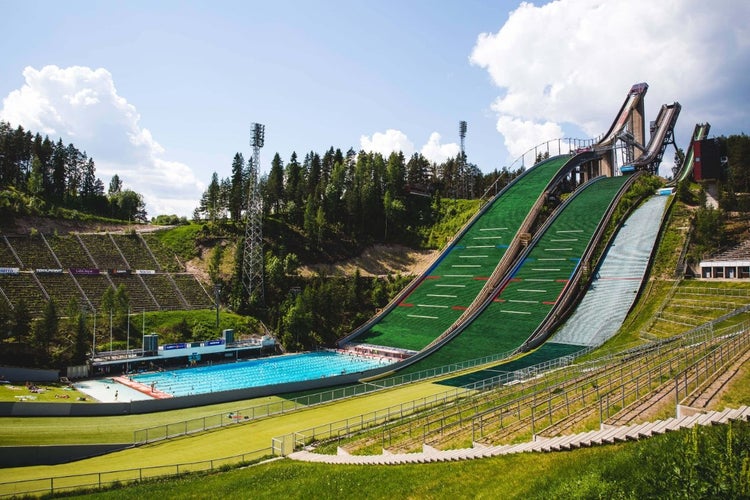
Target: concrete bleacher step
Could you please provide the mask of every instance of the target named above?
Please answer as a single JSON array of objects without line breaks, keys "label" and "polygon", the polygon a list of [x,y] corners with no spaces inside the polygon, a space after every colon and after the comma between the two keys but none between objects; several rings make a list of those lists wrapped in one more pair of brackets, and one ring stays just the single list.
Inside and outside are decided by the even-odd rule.
[{"label": "concrete bleacher step", "polygon": [[577,444],[581,438],[584,433],[578,433],[580,434],[569,435],[564,439],[554,445],[553,450],[558,451],[568,450],[579,447]]},{"label": "concrete bleacher step", "polygon": [[700,412],[690,415],[625,426],[603,426],[603,429],[550,438],[536,436],[534,440],[521,443],[490,446],[474,442],[472,447],[448,450],[440,450],[424,443],[422,452],[412,453],[391,453],[386,450],[380,455],[352,455],[339,447],[336,455],[324,455],[315,453],[308,448],[288,455],[293,459],[312,462],[334,464],[375,464],[386,465],[416,463],[445,462],[474,459],[522,452],[549,452],[630,440],[635,440],[683,428],[689,428],[699,425],[707,425],[725,423],[735,420],[750,420],[750,407],[743,406],[736,409],[726,409],[720,412],[714,411]]},{"label": "concrete bleacher step", "polygon": [[720,412],[714,412],[714,417],[713,422],[714,424],[718,424],[722,423],[721,420],[733,409],[729,408],[727,408]]},{"label": "concrete bleacher step", "polygon": [[506,449],[503,454],[517,453],[522,452],[526,452],[531,451],[534,447],[538,445],[538,443],[534,441],[530,441],[516,444],[510,446],[510,448]]},{"label": "concrete bleacher step", "polygon": [[655,428],[662,423],[662,420],[657,420],[653,422],[647,422],[638,426],[636,430],[637,432],[637,438],[644,438],[652,436],[653,430]]},{"label": "concrete bleacher step", "polygon": [[625,427],[623,430],[623,433],[615,436],[615,439],[619,441],[638,440],[640,437],[641,425],[636,424]]},{"label": "concrete bleacher step", "polygon": [[570,436],[565,435],[563,436],[559,436],[552,438],[540,443],[538,449],[541,451],[559,451],[562,443],[569,441]]},{"label": "concrete bleacher step", "polygon": [[600,434],[595,442],[599,444],[608,443],[614,443],[616,440],[616,436],[620,435],[626,432],[626,428],[620,427],[611,427],[613,428],[604,429]]},{"label": "concrete bleacher step", "polygon": [[742,410],[738,409],[734,409],[729,412],[720,420],[719,419],[719,423],[726,423],[732,420],[738,420],[740,419],[742,414]]},{"label": "concrete bleacher step", "polygon": [[696,423],[701,420],[704,415],[703,413],[697,413],[687,418],[684,424],[684,426],[689,427],[693,427],[698,424]]},{"label": "concrete bleacher step", "polygon": [[478,447],[473,448],[476,458],[483,458],[501,455],[504,454],[505,450],[509,449],[513,445],[501,445],[489,446],[485,445]]},{"label": "concrete bleacher step", "polygon": [[590,447],[595,444],[594,441],[598,436],[601,431],[599,430],[594,430],[588,432],[584,434],[578,439],[577,443],[577,447]]},{"label": "concrete bleacher step", "polygon": [[706,412],[708,413],[703,413],[700,418],[696,421],[696,425],[708,425],[712,424],[715,417],[715,416],[714,412]]},{"label": "concrete bleacher step", "polygon": [[651,435],[661,434],[665,433],[668,426],[671,425],[672,421],[676,419],[673,418],[669,418],[662,421],[651,429]]},{"label": "concrete bleacher step", "polygon": [[629,438],[635,440],[636,440],[653,436],[653,431],[656,427],[662,423],[662,420],[658,420],[651,422],[646,422],[631,426],[632,429]]},{"label": "concrete bleacher step", "polygon": [[629,430],[628,427],[618,427],[609,431],[603,438],[603,442],[612,444],[616,442],[626,441],[626,436]]}]

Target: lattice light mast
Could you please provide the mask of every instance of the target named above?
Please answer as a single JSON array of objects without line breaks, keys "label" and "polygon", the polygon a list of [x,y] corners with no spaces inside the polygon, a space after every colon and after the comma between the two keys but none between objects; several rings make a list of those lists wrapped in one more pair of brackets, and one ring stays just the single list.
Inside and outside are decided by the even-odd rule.
[{"label": "lattice light mast", "polygon": [[462,196],[466,199],[469,195],[469,181],[467,178],[466,157],[465,150],[465,140],[467,129],[467,122],[463,120],[459,122],[460,150],[460,156],[458,160],[458,176],[463,185],[463,192]]},{"label": "lattice light mast", "polygon": [[259,190],[260,156],[260,150],[264,144],[264,125],[254,122],[251,126],[251,137],[250,144],[254,150],[248,169],[248,194],[246,214],[246,222],[243,259],[243,284],[248,296],[248,302],[256,301],[262,304],[264,303],[264,284],[262,238],[262,201]]}]

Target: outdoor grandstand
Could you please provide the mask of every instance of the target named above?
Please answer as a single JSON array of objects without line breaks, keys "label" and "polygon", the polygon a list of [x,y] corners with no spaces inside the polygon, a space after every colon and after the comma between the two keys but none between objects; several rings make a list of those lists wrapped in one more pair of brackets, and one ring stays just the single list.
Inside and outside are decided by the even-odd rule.
[{"label": "outdoor grandstand", "polygon": [[[3,236],[0,242],[0,298],[15,309],[22,300],[32,314],[39,315],[49,299],[62,307],[75,297],[81,306],[90,310],[98,310],[102,295],[108,289],[123,286],[128,294],[133,311],[153,311],[212,308],[213,300],[195,276],[187,272],[171,252],[163,248],[155,237],[148,242],[139,233],[127,234],[96,233],[56,235],[37,234],[30,235]],[[164,265],[155,256],[165,260]]]}]

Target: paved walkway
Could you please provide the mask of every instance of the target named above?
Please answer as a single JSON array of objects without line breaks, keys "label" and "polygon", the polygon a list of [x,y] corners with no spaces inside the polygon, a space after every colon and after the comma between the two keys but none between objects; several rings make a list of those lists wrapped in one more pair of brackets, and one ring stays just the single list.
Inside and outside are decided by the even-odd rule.
[{"label": "paved walkway", "polygon": [[750,407],[743,406],[737,409],[727,409],[723,411],[698,412],[692,415],[672,418],[628,426],[604,426],[599,430],[550,438],[537,437],[534,441],[511,445],[488,446],[476,445],[472,448],[449,450],[443,451],[424,445],[422,452],[392,454],[385,451],[382,455],[350,455],[340,449],[338,455],[325,455],[315,453],[308,449],[292,453],[289,458],[302,461],[334,464],[387,465],[455,461],[481,458],[523,452],[546,452],[568,450],[583,447],[640,439],[683,428],[691,428],[697,425],[710,425],[727,423],[731,420],[750,420]]}]

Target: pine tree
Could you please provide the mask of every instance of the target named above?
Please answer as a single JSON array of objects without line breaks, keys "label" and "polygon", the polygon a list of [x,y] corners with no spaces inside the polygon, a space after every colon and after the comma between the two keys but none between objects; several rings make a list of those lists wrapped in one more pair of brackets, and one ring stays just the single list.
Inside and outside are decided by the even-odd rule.
[{"label": "pine tree", "polygon": [[31,324],[32,318],[25,300],[22,296],[16,305],[14,311],[13,332],[17,342],[21,343],[28,337],[31,330]]},{"label": "pine tree", "polygon": [[122,191],[122,182],[118,174],[114,174],[111,179],[109,185],[108,191],[108,195],[113,195]]},{"label": "pine tree", "polygon": [[57,335],[58,329],[59,319],[54,301],[48,300],[45,305],[42,317],[34,326],[33,332],[34,334],[34,344],[47,355],[49,355],[50,344]]},{"label": "pine tree", "polygon": [[264,208],[273,213],[279,213],[284,197],[284,174],[283,163],[279,154],[277,152],[272,159],[266,187],[266,201],[264,204]]},{"label": "pine tree", "polygon": [[229,208],[231,219],[236,222],[241,221],[242,211],[245,206],[245,190],[244,167],[245,163],[243,155],[239,152],[235,154],[232,164],[231,187],[231,191],[229,203]]},{"label": "pine tree", "polygon": [[303,200],[304,186],[302,172],[302,166],[298,163],[296,152],[293,152],[289,162],[286,167],[284,198],[289,211],[290,222],[295,225],[301,226],[303,222],[304,207]]},{"label": "pine tree", "polygon": [[67,151],[61,139],[54,145],[51,162],[52,176],[52,186],[51,188],[53,201],[60,204],[64,199],[65,192],[67,191],[65,170],[67,162]]}]

